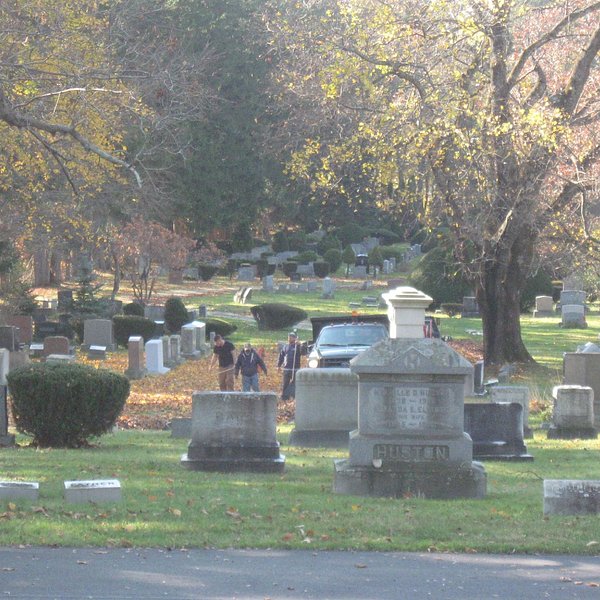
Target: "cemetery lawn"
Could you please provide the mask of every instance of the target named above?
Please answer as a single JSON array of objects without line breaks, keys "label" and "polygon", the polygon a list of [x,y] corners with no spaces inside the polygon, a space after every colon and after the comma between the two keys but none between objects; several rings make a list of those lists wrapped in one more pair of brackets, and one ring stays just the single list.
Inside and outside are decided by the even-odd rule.
[{"label": "cemetery lawn", "polygon": [[[40,496],[37,501],[13,500],[0,502],[0,523],[3,545],[33,545],[185,548],[199,547],[228,548],[342,549],[504,553],[543,553],[598,554],[600,550],[600,521],[597,516],[544,517],[542,510],[542,479],[600,479],[600,441],[550,441],[539,431],[527,444],[535,462],[485,462],[489,492],[483,500],[442,500],[369,498],[332,494],[333,459],[344,457],[344,450],[291,448],[286,445],[290,425],[282,425],[277,432],[287,461],[285,474],[223,474],[188,471],[179,465],[181,455],[186,452],[187,440],[172,438],[168,432],[123,430],[103,437],[92,448],[75,450],[37,449],[24,446],[0,450],[0,468],[4,479],[40,482]],[[119,478],[122,488],[122,502],[106,504],[66,504],[63,499],[62,481],[74,479],[106,479]]]}]

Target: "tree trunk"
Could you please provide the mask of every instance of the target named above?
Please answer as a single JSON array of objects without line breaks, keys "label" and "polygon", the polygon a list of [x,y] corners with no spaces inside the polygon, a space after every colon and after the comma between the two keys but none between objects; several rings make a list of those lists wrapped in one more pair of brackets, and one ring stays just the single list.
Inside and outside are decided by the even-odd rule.
[{"label": "tree trunk", "polygon": [[525,235],[531,232],[521,232],[519,238],[512,246],[503,248],[496,246],[493,252],[482,263],[479,282],[476,286],[476,295],[482,317],[483,327],[484,359],[487,364],[502,364],[508,362],[530,363],[535,362],[522,341],[520,321],[520,304],[521,294],[530,269],[532,252],[532,235]]},{"label": "tree trunk", "polygon": [[34,251],[34,287],[43,287],[49,285],[50,281],[50,269],[49,250],[46,248],[39,248]]}]

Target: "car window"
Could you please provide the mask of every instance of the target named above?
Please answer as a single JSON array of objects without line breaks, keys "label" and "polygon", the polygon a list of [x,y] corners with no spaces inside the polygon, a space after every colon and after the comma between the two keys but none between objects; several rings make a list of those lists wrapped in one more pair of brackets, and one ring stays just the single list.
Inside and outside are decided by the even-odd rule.
[{"label": "car window", "polygon": [[351,345],[372,345],[378,341],[387,337],[387,332],[385,328],[381,326],[358,325],[346,327],[334,327],[324,328],[321,332],[318,342],[318,346],[331,345],[340,345],[344,346]]}]

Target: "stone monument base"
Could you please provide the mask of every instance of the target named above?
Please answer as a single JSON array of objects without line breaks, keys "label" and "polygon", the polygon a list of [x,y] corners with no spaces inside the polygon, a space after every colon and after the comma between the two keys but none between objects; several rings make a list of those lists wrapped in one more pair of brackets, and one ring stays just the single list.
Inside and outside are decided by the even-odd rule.
[{"label": "stone monument base", "polygon": [[219,446],[199,444],[192,441],[189,445],[187,454],[182,454],[181,465],[191,470],[202,471],[235,472],[267,472],[280,473],[284,471],[285,463],[285,456],[279,453],[279,442],[272,445],[260,446],[238,445]]},{"label": "stone monument base", "polygon": [[349,436],[350,431],[338,430],[301,430],[295,429],[291,432],[288,444],[291,446],[306,447],[341,448],[348,448]]},{"label": "stone monument base", "polygon": [[598,435],[598,431],[592,427],[569,427],[551,426],[547,433],[547,439],[597,439]]},{"label": "stone monument base", "polygon": [[475,461],[468,465],[455,467],[436,465],[405,463],[399,464],[392,469],[350,465],[348,459],[334,460],[334,484],[333,488],[335,493],[361,496],[402,498],[407,497],[415,497],[435,499],[472,498],[484,498],[486,494],[487,478],[483,465]]}]

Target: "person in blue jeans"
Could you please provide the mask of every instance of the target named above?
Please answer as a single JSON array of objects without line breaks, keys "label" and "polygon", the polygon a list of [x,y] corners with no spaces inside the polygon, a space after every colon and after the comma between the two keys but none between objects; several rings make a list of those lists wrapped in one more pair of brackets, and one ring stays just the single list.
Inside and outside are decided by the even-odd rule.
[{"label": "person in blue jeans", "polygon": [[242,391],[247,392],[252,391],[259,392],[258,368],[260,368],[265,375],[267,374],[267,368],[263,360],[258,353],[254,350],[249,342],[246,342],[238,356],[235,366],[235,377],[238,378],[240,371],[242,374]]}]

